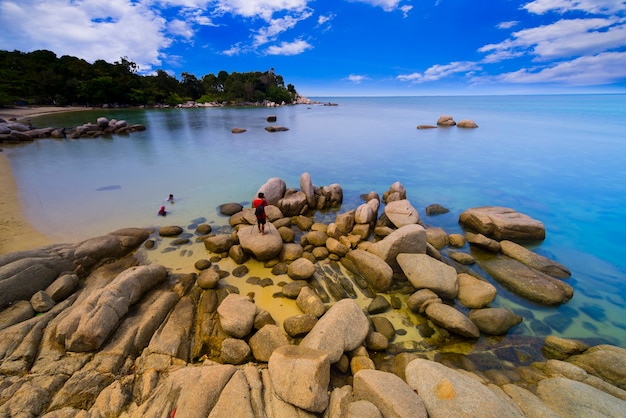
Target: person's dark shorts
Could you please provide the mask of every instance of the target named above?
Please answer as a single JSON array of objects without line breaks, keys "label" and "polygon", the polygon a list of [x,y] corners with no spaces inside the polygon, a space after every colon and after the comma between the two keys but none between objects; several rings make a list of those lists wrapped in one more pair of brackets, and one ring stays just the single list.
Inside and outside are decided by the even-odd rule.
[{"label": "person's dark shorts", "polygon": [[257,221],[258,223],[263,225],[266,224],[266,218],[263,218],[257,217]]}]

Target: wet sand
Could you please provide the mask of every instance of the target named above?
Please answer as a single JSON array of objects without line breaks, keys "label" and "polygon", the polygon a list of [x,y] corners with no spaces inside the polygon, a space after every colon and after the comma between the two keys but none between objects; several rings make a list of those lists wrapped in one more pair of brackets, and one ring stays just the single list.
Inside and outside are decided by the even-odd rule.
[{"label": "wet sand", "polygon": [[[32,227],[24,217],[15,180],[12,174],[10,160],[0,151],[0,254],[37,248],[54,243],[49,238]],[[13,119],[20,121],[26,121],[32,117],[53,113],[89,110],[91,108],[77,107],[17,107],[13,108],[0,108],[0,118],[9,121]]]}]

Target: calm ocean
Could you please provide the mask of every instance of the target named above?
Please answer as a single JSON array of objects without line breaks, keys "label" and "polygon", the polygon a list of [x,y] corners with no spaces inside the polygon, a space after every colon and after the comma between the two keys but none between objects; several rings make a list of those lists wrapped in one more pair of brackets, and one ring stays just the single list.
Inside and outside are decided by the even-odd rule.
[{"label": "calm ocean", "polygon": [[[459,232],[458,217],[464,209],[486,205],[508,206],[545,223],[548,238],[534,250],[567,266],[572,272],[573,300],[557,309],[534,306],[501,289],[492,306],[504,306],[525,314],[517,333],[541,336],[551,334],[574,338],[591,338],[626,347],[626,261],[624,241],[626,230],[626,95],[538,95],[528,96],[324,98],[313,98],[339,106],[303,105],[274,108],[214,108],[143,110],[102,110],[33,118],[34,126],[75,126],[103,116],[147,125],[147,131],[109,138],[72,140],[38,140],[32,144],[3,149],[10,159],[27,217],[35,227],[59,242],[74,242],[127,226],[188,225],[201,221],[227,226],[228,219],[218,215],[216,207],[228,201],[248,204],[259,187],[270,177],[284,178],[288,187],[298,188],[301,173],[308,172],[317,186],[339,183],[344,189],[344,212],[360,205],[359,194],[375,191],[382,195],[397,180],[406,187],[408,198],[419,211],[423,223],[444,228],[448,233]],[[418,124],[435,124],[440,115],[452,115],[456,121],[472,118],[480,127],[476,129],[445,128],[416,130]],[[267,133],[264,129],[267,115],[277,115],[277,124],[289,128],[286,132]],[[157,217],[157,211],[171,192],[177,199],[166,218]],[[450,209],[449,214],[426,217],[425,207],[436,202]],[[242,135],[230,133],[235,126],[247,129]],[[335,214],[317,215],[330,222]],[[187,263],[191,269],[200,249]]]}]

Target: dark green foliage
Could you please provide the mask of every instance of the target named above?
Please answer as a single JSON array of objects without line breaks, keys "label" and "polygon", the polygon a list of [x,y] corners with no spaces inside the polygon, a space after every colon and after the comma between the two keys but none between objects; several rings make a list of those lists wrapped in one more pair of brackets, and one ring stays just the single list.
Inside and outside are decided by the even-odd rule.
[{"label": "dark green foliage", "polygon": [[124,57],[112,64],[99,59],[92,64],[78,58],[69,56],[57,57],[54,52],[43,50],[28,53],[0,51],[0,106],[22,103],[41,105],[82,105],[95,106],[104,104],[131,105],[157,105],[162,104],[175,105],[189,101],[241,104],[269,101],[280,103],[292,103],[297,94],[294,86],[290,84],[285,88],[282,76],[275,74],[273,69],[265,72],[231,73],[222,70],[217,74],[207,74],[199,79],[191,73],[183,72],[180,81],[162,70],[157,70],[155,75],[140,76],[137,72],[137,65]]}]

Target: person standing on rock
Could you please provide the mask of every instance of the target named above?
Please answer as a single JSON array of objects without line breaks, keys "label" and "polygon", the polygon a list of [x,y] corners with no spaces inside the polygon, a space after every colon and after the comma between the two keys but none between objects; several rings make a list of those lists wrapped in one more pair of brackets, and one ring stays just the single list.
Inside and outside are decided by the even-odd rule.
[{"label": "person standing on rock", "polygon": [[265,208],[268,204],[263,192],[259,192],[257,198],[253,200],[253,206],[255,209],[255,214],[257,221],[257,226],[259,231],[264,235],[265,233],[265,226],[267,217],[265,212]]}]

